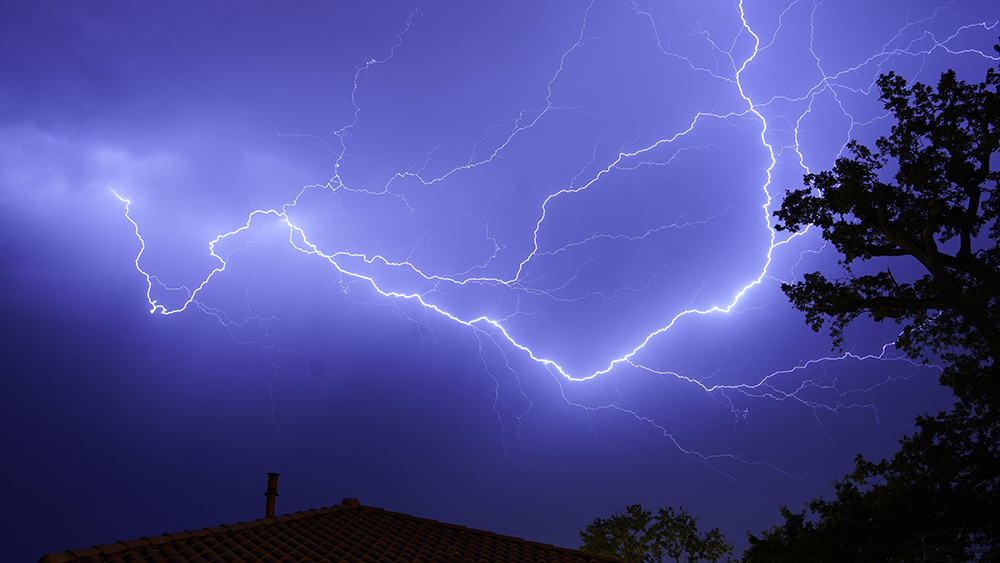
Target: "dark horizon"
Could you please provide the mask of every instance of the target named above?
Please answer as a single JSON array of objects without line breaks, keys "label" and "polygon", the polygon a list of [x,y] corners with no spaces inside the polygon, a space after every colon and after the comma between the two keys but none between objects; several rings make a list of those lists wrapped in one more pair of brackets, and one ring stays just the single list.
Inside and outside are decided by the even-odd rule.
[{"label": "dark horizon", "polygon": [[687,507],[705,529],[718,527],[742,551],[746,535],[780,523],[779,504],[798,509],[852,469],[857,453],[876,459],[891,455],[918,415],[947,408],[952,402],[935,366],[910,362],[891,346],[899,327],[860,318],[847,332],[846,351],[831,351],[827,332],[813,333],[779,288],[812,270],[843,276],[835,254],[813,230],[792,238],[771,229],[783,193],[801,187],[803,173],[829,168],[851,138],[868,144],[891,127],[874,82],[885,71],[930,84],[952,67],[966,82],[978,82],[997,61],[1000,7],[971,1],[761,5],[702,2],[651,5],[607,0],[461,5],[429,0],[364,5],[302,0],[280,9],[267,3],[59,3],[43,0],[0,9],[0,273],[5,365],[0,393],[4,453],[6,561],[34,562],[47,553],[261,518],[267,472],[281,473],[276,514],[333,505],[350,496],[369,506],[575,549],[580,528],[629,505]]}]

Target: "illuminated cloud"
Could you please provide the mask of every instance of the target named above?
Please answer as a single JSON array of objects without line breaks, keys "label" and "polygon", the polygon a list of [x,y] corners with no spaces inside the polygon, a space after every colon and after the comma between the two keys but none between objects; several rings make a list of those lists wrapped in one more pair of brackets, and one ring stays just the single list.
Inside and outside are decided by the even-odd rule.
[{"label": "illuminated cloud", "polygon": [[392,371],[396,384],[385,390],[386,405],[403,400],[411,380],[437,373],[492,418],[483,440],[515,467],[532,465],[564,434],[597,449],[654,452],[662,475],[699,474],[727,483],[765,472],[786,482],[828,481],[845,470],[858,450],[883,456],[919,413],[947,406],[948,396],[934,387],[938,370],[901,360],[891,344],[897,328],[858,322],[843,353],[830,353],[827,335],[811,333],[778,286],[814,269],[836,272],[836,257],[812,231],[793,238],[771,231],[772,213],[786,190],[800,187],[803,172],[830,167],[851,137],[870,142],[890,126],[873,81],[889,69],[928,83],[949,67],[971,82],[996,63],[999,10],[980,1],[922,4],[903,2],[643,2],[595,0],[498,4],[388,3],[379,8],[305,2],[281,13],[257,2],[235,14],[213,7],[193,19],[167,7],[132,7],[113,14],[80,13],[24,20],[87,47],[37,51],[37,65],[53,71],[24,78],[0,97],[12,110],[0,124],[0,204],[25,211],[15,227],[78,249],[69,266],[53,274],[62,292],[50,302],[64,309],[90,312],[80,286],[122,287],[131,301],[146,298],[157,327],[212,319],[269,374],[267,449],[282,441],[284,424],[308,400],[273,391],[283,381],[301,381],[319,397],[335,397],[374,371]]},{"label": "illuminated cloud", "polygon": [[[851,136],[869,137],[885,129],[872,81],[893,68],[932,81],[936,70],[958,63],[980,69],[994,62],[986,46],[996,21],[957,16],[954,7],[908,16],[880,11],[878,26],[854,28],[849,49],[827,24],[857,16],[825,5],[795,2],[775,12],[752,5],[653,6],[597,1],[559,12],[559,27],[521,24],[520,33],[498,33],[493,18],[444,18],[417,9],[397,24],[398,36],[361,61],[340,89],[350,92],[350,117],[334,130],[283,130],[281,106],[273,120],[282,136],[308,140],[329,150],[332,177],[270,207],[259,207],[207,240],[213,261],[197,255],[164,262],[142,254],[136,266],[148,279],[151,312],[171,314],[197,308],[218,318],[238,340],[299,357],[303,370],[327,354],[296,346],[298,313],[333,294],[362,307],[389,307],[433,344],[437,326],[464,325],[475,337],[485,372],[498,381],[497,416],[519,421],[534,400],[518,385],[500,388],[502,378],[555,377],[568,404],[596,412],[616,410],[651,425],[674,447],[718,469],[728,462],[763,463],[800,478],[809,472],[802,462],[772,463],[753,446],[718,447],[697,434],[669,398],[704,393],[712,426],[758,435],[757,406],[782,402],[806,408],[818,424],[880,421],[875,389],[893,379],[929,374],[893,354],[891,334],[865,332],[846,355],[822,355],[776,289],[812,262],[830,263],[811,234],[793,241],[770,230],[774,201],[808,169],[830,164]],[[755,361],[755,354],[721,355],[733,342],[700,333],[720,316],[745,327],[727,338],[750,342],[769,362]],[[578,380],[610,379],[622,385],[590,393]],[[115,194],[141,209],[144,191],[136,185]],[[870,46],[865,52],[845,57],[858,44]],[[144,239],[147,225],[138,219],[135,231]],[[852,379],[837,372],[872,372]],[[174,211],[184,226],[187,212]],[[184,267],[199,260],[203,270]]]}]

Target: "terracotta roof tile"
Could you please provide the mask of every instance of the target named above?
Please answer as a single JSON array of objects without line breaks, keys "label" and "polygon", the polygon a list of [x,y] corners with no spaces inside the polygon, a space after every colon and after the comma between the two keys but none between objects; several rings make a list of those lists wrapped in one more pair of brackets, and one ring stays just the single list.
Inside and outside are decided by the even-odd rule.
[{"label": "terracotta roof tile", "polygon": [[425,563],[448,562],[491,563],[607,563],[616,560],[549,545],[360,505],[357,499],[347,498],[339,505],[229,525],[126,541],[78,550],[46,555],[38,563],[296,563],[305,562],[328,563]]}]

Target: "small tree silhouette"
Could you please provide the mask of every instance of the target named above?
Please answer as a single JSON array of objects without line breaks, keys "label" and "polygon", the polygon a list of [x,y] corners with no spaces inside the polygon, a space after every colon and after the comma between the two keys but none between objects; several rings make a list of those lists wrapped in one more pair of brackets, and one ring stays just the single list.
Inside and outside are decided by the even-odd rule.
[{"label": "small tree silhouette", "polygon": [[675,512],[672,507],[660,508],[656,515],[637,504],[627,507],[625,511],[617,511],[607,519],[597,518],[584,530],[579,531],[583,544],[579,549],[584,552],[622,559],[631,563],[660,563],[665,555],[678,563],[694,563],[700,561],[715,562],[733,551],[733,547],[716,528],[701,535],[697,529],[697,518],[691,515],[682,507]]}]

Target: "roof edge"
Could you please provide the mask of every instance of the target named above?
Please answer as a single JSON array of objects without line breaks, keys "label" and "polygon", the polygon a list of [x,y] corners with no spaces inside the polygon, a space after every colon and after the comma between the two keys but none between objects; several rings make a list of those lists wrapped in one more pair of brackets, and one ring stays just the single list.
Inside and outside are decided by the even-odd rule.
[{"label": "roof edge", "polygon": [[210,527],[131,540],[118,541],[110,544],[96,545],[88,548],[52,553],[43,556],[38,563],[69,563],[93,555],[113,553],[141,545],[155,545],[191,537],[200,537],[259,527],[338,511],[355,509],[382,512],[397,517],[462,530],[468,533],[514,541],[541,548],[582,556],[596,562],[623,563],[619,560],[605,556],[582,552],[577,549],[562,547],[493,532],[387,510],[377,507],[361,505],[357,498],[344,498],[341,504],[295,512],[282,515],[233,524]]},{"label": "roof edge", "polygon": [[[583,552],[578,549],[558,546],[494,532],[441,521],[388,510],[376,507],[357,505],[358,508],[383,512],[394,516],[401,517],[421,522],[433,523],[439,526],[453,528],[480,535],[494,537],[518,542],[541,548],[555,550],[577,555],[581,555],[594,561],[600,561],[612,563],[623,563],[622,560],[595,554]],[[355,499],[343,499],[346,501]]]},{"label": "roof edge", "polygon": [[248,529],[280,522],[297,520],[318,514],[322,514],[352,508],[356,508],[360,506],[356,498],[345,498],[341,504],[324,507],[242,522],[179,532],[161,534],[156,536],[129,540],[121,540],[112,543],[96,545],[86,548],[46,554],[39,559],[38,563],[64,563],[74,561],[97,554],[108,554],[143,545],[155,545],[191,537],[200,537],[233,531]]}]

